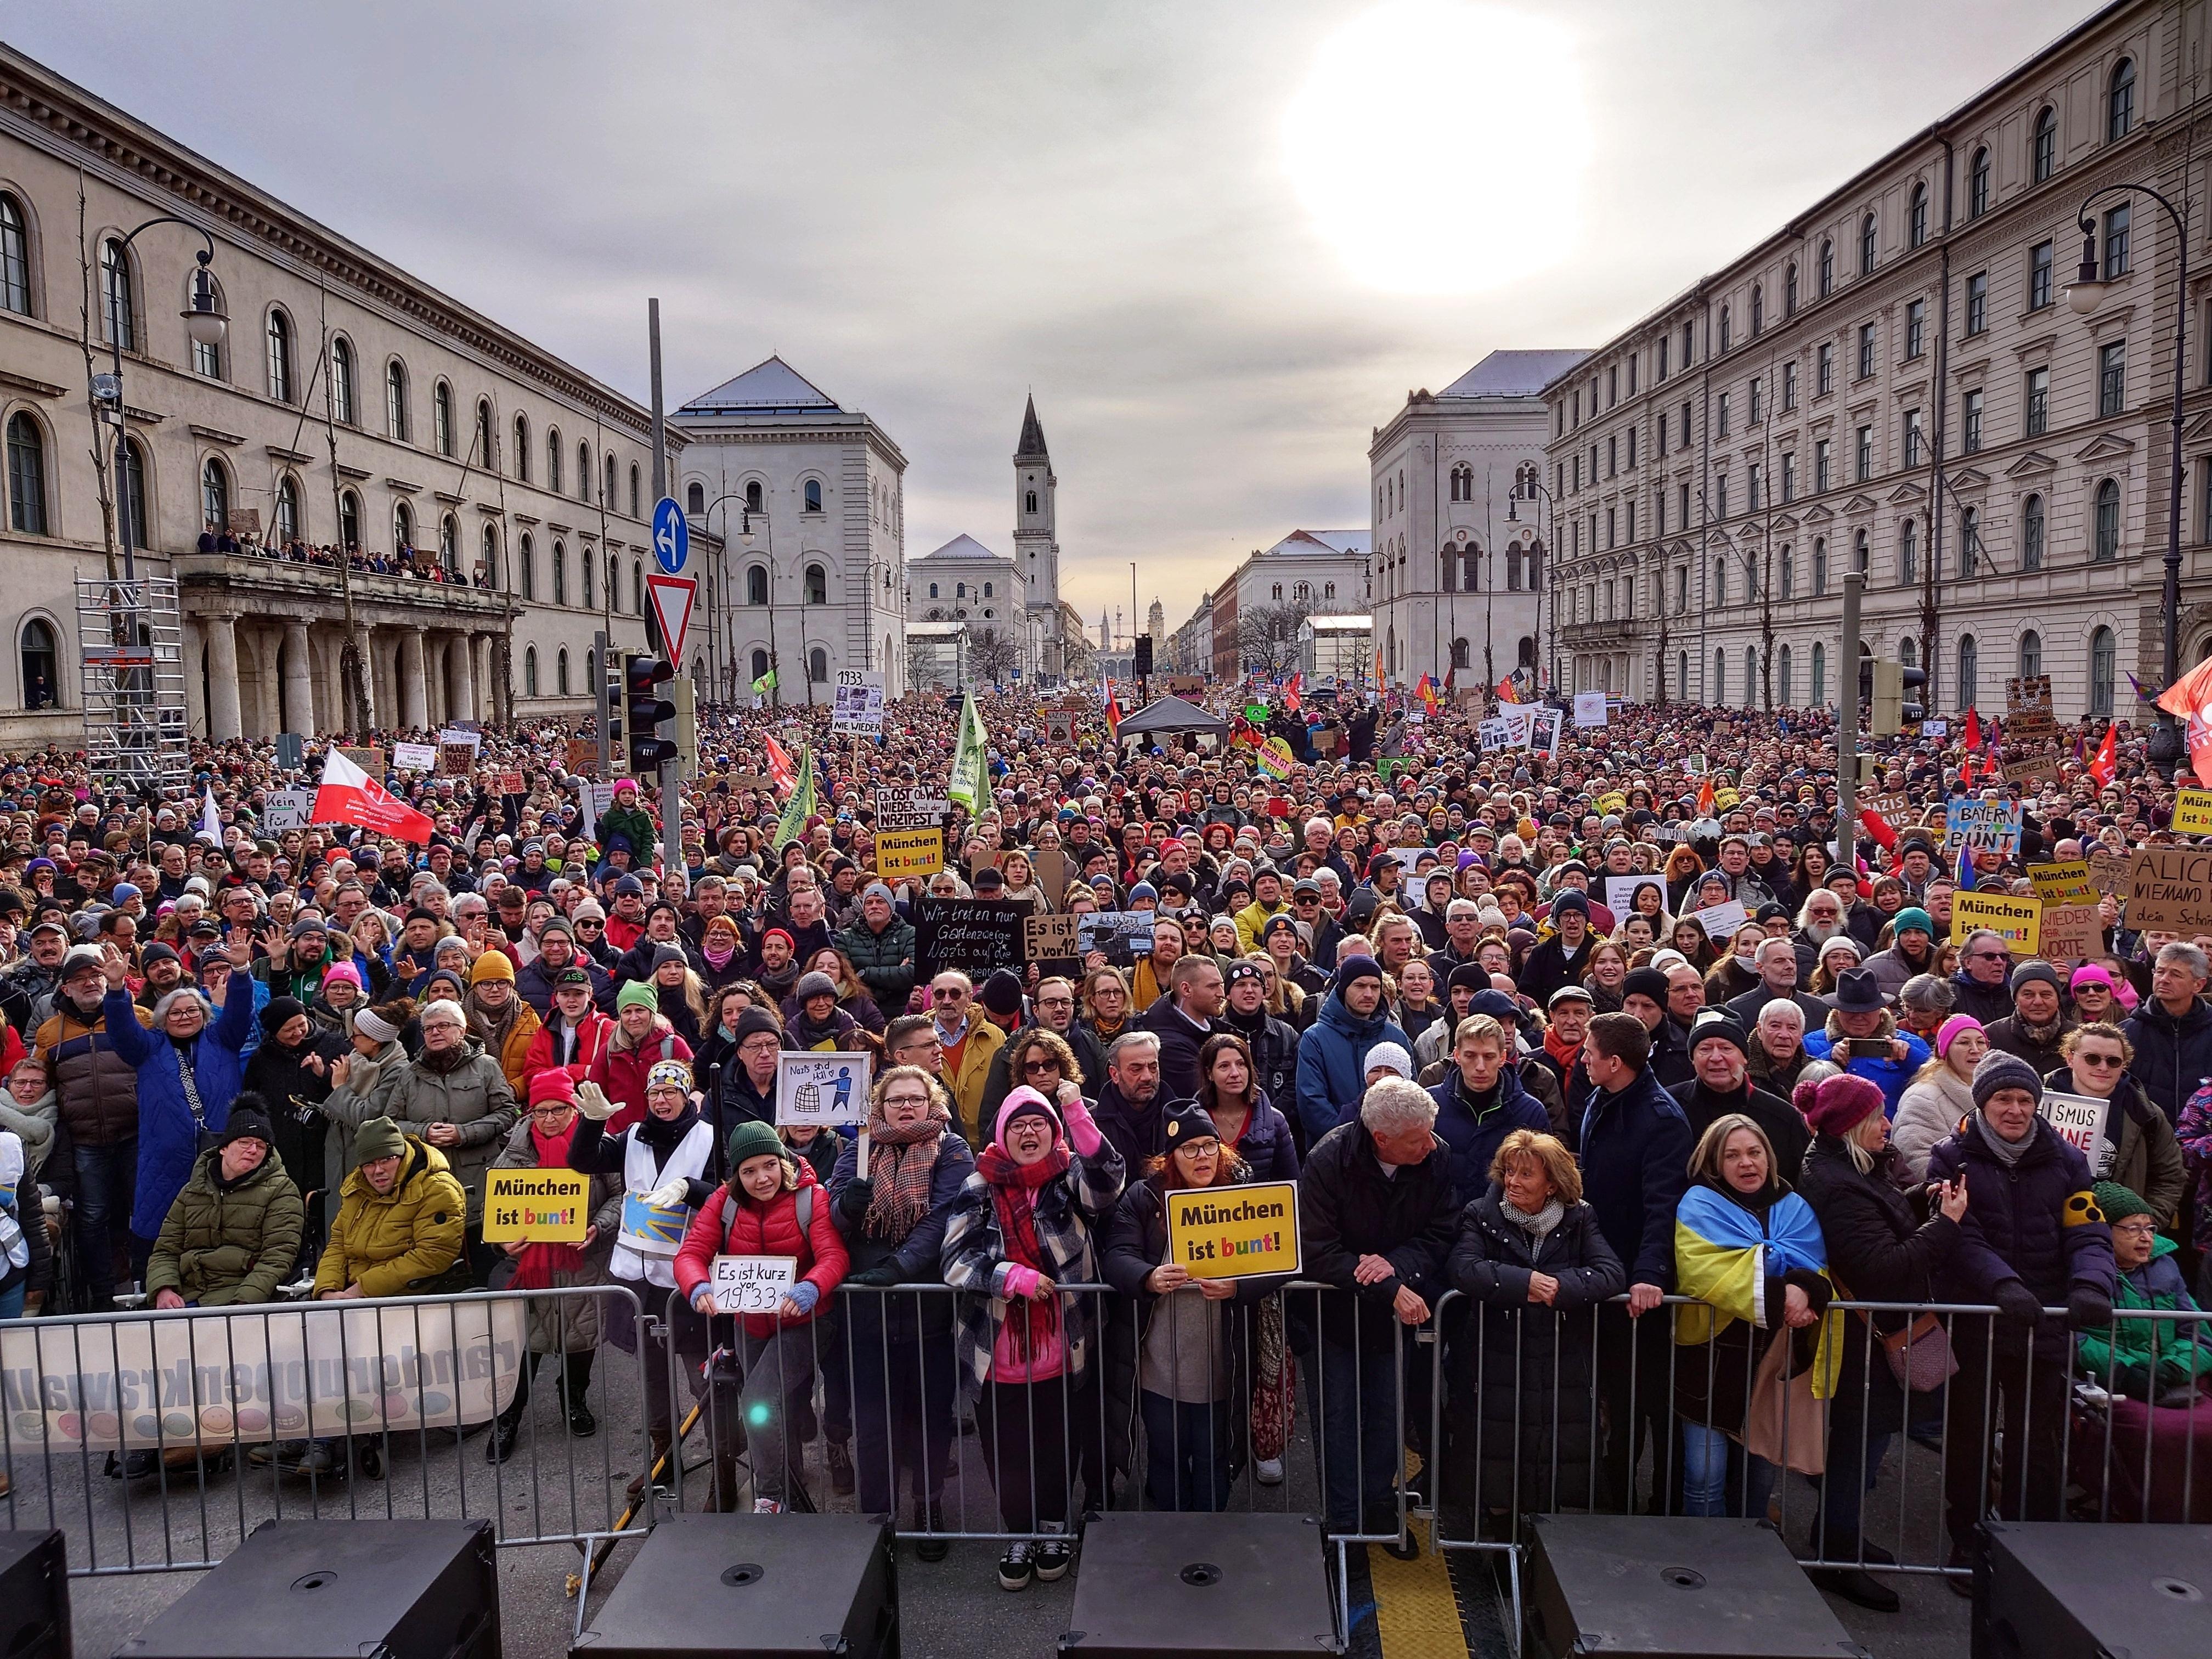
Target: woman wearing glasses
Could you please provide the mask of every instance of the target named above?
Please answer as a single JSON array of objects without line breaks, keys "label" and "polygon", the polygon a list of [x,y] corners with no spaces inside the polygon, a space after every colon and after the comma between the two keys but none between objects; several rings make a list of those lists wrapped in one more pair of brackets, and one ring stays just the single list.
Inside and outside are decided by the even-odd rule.
[{"label": "woman wearing glasses", "polygon": [[2142,1197],[2158,1223],[2170,1224],[2178,1214],[2188,1183],[2184,1158],[2172,1126],[2128,1070],[2135,1054],[2132,1045],[2118,1026],[2101,1022],[2080,1026],[2066,1033],[2058,1046],[2064,1063],[2045,1079],[2049,1089],[2107,1102],[2100,1147],[2102,1156],[2092,1158],[2093,1172]]},{"label": "woman wearing glasses", "polygon": [[1970,1015],[1954,1013],[1937,1029],[1933,1057],[1921,1066],[1902,1093],[1892,1127],[1892,1141],[1915,1182],[1923,1178],[1929,1153],[1936,1144],[1951,1135],[1973,1113],[1971,1084],[1975,1067],[1990,1049],[1988,1036],[1979,1020]]}]

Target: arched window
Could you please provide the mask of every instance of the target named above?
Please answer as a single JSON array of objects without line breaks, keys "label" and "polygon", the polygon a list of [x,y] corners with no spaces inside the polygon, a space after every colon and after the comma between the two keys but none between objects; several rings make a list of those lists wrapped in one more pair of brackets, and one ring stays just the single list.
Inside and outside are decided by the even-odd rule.
[{"label": "arched window", "polygon": [[526,483],[530,481],[531,448],[528,423],[526,415],[517,413],[514,422],[514,464],[517,480]]},{"label": "arched window", "polygon": [[137,350],[131,257],[120,238],[110,238],[104,243],[102,253],[102,304],[109,339],[125,350]]},{"label": "arched window", "polygon": [[1818,285],[1820,296],[1826,299],[1832,291],[1835,276],[1834,244],[1832,239],[1824,239],[1820,248],[1818,274]]},{"label": "arched window", "polygon": [[828,658],[825,649],[817,647],[810,651],[808,659],[808,677],[811,683],[817,684],[826,684],[829,678]]},{"label": "arched window", "polygon": [[2038,114],[2033,129],[2031,168],[2032,182],[2039,184],[2049,179],[2055,173],[2057,153],[2055,108],[2046,106]]},{"label": "arched window", "polygon": [[1038,498],[1036,490],[1030,490],[1025,493],[1025,512],[1034,515],[1038,510]]},{"label": "arched window", "polygon": [[1507,548],[1506,559],[1507,588],[1509,592],[1518,591],[1522,588],[1523,550],[1519,544],[1512,544]]},{"label": "arched window", "polygon": [[440,562],[449,572],[459,571],[459,522],[453,514],[447,514],[441,519],[439,550]]},{"label": "arched window", "polygon": [[449,386],[441,380],[434,389],[434,442],[435,450],[440,455],[449,458],[453,457],[454,442],[453,394]]},{"label": "arched window", "polygon": [[1859,274],[1863,276],[1871,274],[1875,267],[1877,253],[1876,219],[1875,214],[1868,213],[1862,221],[1859,244]]},{"label": "arched window", "polygon": [[990,581],[985,581],[982,586],[983,597],[989,598],[994,596],[994,584]]},{"label": "arched window", "polygon": [[1969,218],[1977,218],[1987,211],[1990,204],[1991,181],[1990,152],[1984,147],[1975,150],[1970,164],[1967,210]]},{"label": "arched window", "polygon": [[301,535],[300,494],[297,481],[288,474],[279,480],[275,497],[274,531],[277,542],[281,544],[295,541]]},{"label": "arched window", "polygon": [[1453,669],[1462,669],[1471,666],[1471,648],[1469,641],[1464,636],[1454,638],[1450,647],[1451,659],[1450,665]]},{"label": "arched window", "polygon": [[529,532],[526,532],[520,538],[518,556],[520,595],[526,601],[535,601],[536,592],[533,541]]},{"label": "arched window", "polygon": [[339,500],[340,547],[349,550],[357,550],[361,544],[361,502],[359,495],[354,490],[347,489],[341,493]]},{"label": "arched window", "polygon": [[2042,643],[2038,631],[2029,630],[2021,636],[2017,653],[2018,675],[2023,678],[2032,678],[2042,673]]},{"label": "arched window", "polygon": [[1979,533],[1978,508],[1965,506],[1960,512],[1960,580],[1971,580],[1978,574],[1983,552]]},{"label": "arched window", "polygon": [[501,589],[499,565],[499,545],[495,525],[487,523],[483,528],[482,544],[483,578],[486,587],[495,592]]},{"label": "arched window", "polygon": [[2108,477],[2099,484],[2094,499],[2094,522],[2092,556],[2095,562],[2109,562],[2118,559],[2120,542],[2120,490],[2116,480]]},{"label": "arched window", "polygon": [[[746,574],[746,603],[750,605],[767,605],[769,602],[769,576],[765,566],[756,564],[748,567]],[[936,586],[932,584],[931,597],[936,597]]]},{"label": "arched window", "polygon": [[1745,649],[1745,695],[1747,703],[1759,701],[1762,692],[1759,672],[1759,661],[1756,646],[1747,646]]},{"label": "arched window", "polygon": [[632,586],[635,614],[643,617],[647,611],[647,597],[645,574],[641,562],[634,562]]},{"label": "arched window", "polygon": [[804,602],[808,605],[819,605],[826,604],[826,570],[819,564],[808,564],[804,572]]},{"label": "arched window", "polygon": [[1907,219],[1908,247],[1917,248],[1923,245],[1928,239],[1929,220],[1929,193],[1925,183],[1915,185],[1909,198]]},{"label": "arched window", "polygon": [[1817,598],[1824,596],[1827,586],[1827,559],[1825,538],[1816,538],[1813,545],[1812,596]]},{"label": "arched window", "polygon": [[387,362],[385,377],[385,392],[387,437],[402,441],[407,441],[409,431],[406,371],[402,362],[396,358]]},{"label": "arched window", "polygon": [[1870,548],[1869,532],[1863,529],[1854,533],[1854,562],[1856,571],[1863,575],[1870,574]]},{"label": "arched window", "polygon": [[1781,550],[1779,568],[1780,582],[1779,598],[1786,601],[1795,599],[1795,573],[1794,550],[1786,544]]},{"label": "arched window", "polygon": [[563,544],[556,540],[553,546],[551,558],[552,592],[554,605],[565,606],[568,602],[567,592],[565,549]]},{"label": "arched window", "polygon": [[586,648],[586,661],[585,686],[587,694],[596,695],[598,690],[605,687],[598,652],[595,647]]},{"label": "arched window", "polygon": [[607,607],[611,612],[620,612],[621,588],[617,556],[611,552],[607,555],[605,573]]},{"label": "arched window", "polygon": [[1720,312],[1718,329],[1719,351],[1724,354],[1731,349],[1731,315],[1729,307],[1723,303]]},{"label": "arched window", "polygon": [[576,474],[578,483],[578,499],[587,502],[591,500],[592,480],[590,452],[588,443],[580,440],[576,452]]},{"label": "arched window", "polygon": [[581,584],[581,606],[587,610],[595,608],[595,560],[590,550],[582,548],[580,551],[579,562]]},{"label": "arched window", "polygon": [[1955,672],[1958,683],[1959,708],[1963,711],[1975,708],[1978,693],[1978,645],[1975,635],[1969,634],[1961,637],[1957,650],[1957,665]]},{"label": "arched window", "polygon": [[928,585],[928,598],[936,599],[939,597],[939,591],[938,583],[933,582]]},{"label": "arched window", "polygon": [[617,464],[615,455],[611,452],[605,456],[604,503],[610,511],[617,510]]},{"label": "arched window", "polygon": [[1448,546],[1438,552],[1437,558],[1437,578],[1440,592],[1453,592],[1455,586],[1455,556],[1453,549]]},{"label": "arched window", "polygon": [[1784,708],[1794,707],[1792,647],[1786,643],[1779,647],[1776,679],[1778,702]]},{"label": "arched window", "polygon": [[125,442],[122,471],[122,501],[129,521],[125,538],[132,548],[143,550],[149,545],[144,452],[135,437]]},{"label": "arched window", "polygon": [[1917,520],[1908,518],[1900,524],[1899,534],[1899,578],[1901,584],[1910,586],[1918,580]]},{"label": "arched window", "polygon": [[769,653],[763,648],[754,648],[750,654],[750,663],[751,681],[756,683],[766,676],[769,670],[770,663]]},{"label": "arched window", "polygon": [[394,552],[412,549],[414,538],[414,525],[411,509],[408,502],[403,500],[394,503],[392,526]]},{"label": "arched window", "polygon": [[265,325],[268,396],[284,404],[293,402],[294,386],[291,326],[284,313],[272,308],[268,313]]},{"label": "arched window", "polygon": [[1823,644],[1816,642],[1812,652],[1811,680],[1809,690],[1809,706],[1816,708],[1822,706],[1826,700],[1826,653]]},{"label": "arched window", "polygon": [[641,492],[641,470],[635,462],[630,466],[629,473],[629,515],[635,519],[642,517],[642,506]]},{"label": "arched window", "polygon": [[526,696],[535,698],[539,695],[539,678],[538,649],[534,645],[526,648],[524,667],[524,688]]},{"label": "arched window", "polygon": [[702,515],[705,510],[705,498],[703,484],[695,482],[687,486],[686,507],[687,515],[693,516]]},{"label": "arched window", "polygon": [[1756,337],[1763,331],[1764,314],[1763,286],[1755,283],[1752,291],[1750,305],[1750,325],[1753,337]]},{"label": "arched window", "polygon": [[2131,59],[2124,58],[2114,69],[2110,78],[2107,103],[2107,142],[2116,142],[2126,137],[2133,127],[2135,112],[2136,70]]},{"label": "arched window", "polygon": [[1797,264],[1793,260],[1787,264],[1785,277],[1784,313],[1786,318],[1794,315],[1799,301],[1799,272]]},{"label": "arched window", "polygon": [[823,512],[823,496],[821,483],[817,480],[809,479],[805,483],[803,494],[803,511],[811,514],[817,514]]},{"label": "arched window", "polygon": [[331,386],[333,419],[339,423],[349,426],[356,424],[356,416],[354,356],[350,343],[342,337],[334,337],[331,343]]},{"label": "arched window", "polygon": [[1713,666],[1714,684],[1708,701],[1715,706],[1724,705],[1727,701],[1727,669],[1724,648],[1715,647]]},{"label": "arched window", "polygon": [[2024,573],[2039,571],[2044,565],[2045,542],[2045,515],[2044,500],[2039,495],[2030,495],[2022,505],[2020,568]]},{"label": "arched window", "polygon": [[1899,659],[1901,665],[1907,667],[1917,666],[1918,660],[1918,652],[1917,641],[1909,635],[1899,641]]},{"label": "arched window", "polygon": [[204,522],[220,536],[228,523],[230,491],[227,471],[222,461],[211,455],[204,463],[201,479],[203,501],[202,510]]},{"label": "arched window", "polygon": [[33,617],[22,626],[19,648],[22,708],[33,712],[57,705],[58,686],[56,643],[52,630],[44,620]]},{"label": "arched window", "polygon": [[750,513],[758,513],[763,509],[763,492],[762,483],[757,480],[747,482],[744,487],[744,501],[746,510]]},{"label": "arched window", "polygon": [[32,314],[26,216],[20,203],[11,195],[0,192],[0,307],[26,316]]},{"label": "arched window", "polygon": [[2112,629],[2101,625],[2093,629],[2089,638],[2088,713],[2095,716],[2109,716],[2113,713],[2116,662],[2116,639]]},{"label": "arched window", "polygon": [[564,647],[558,650],[556,655],[556,691],[558,695],[565,696],[570,693],[568,650]]},{"label": "arched window", "polygon": [[549,428],[546,436],[546,488],[556,495],[562,489],[562,441],[557,428]]},{"label": "arched window", "polygon": [[474,465],[487,471],[493,470],[495,454],[491,404],[488,399],[480,399],[477,408],[472,461]]},{"label": "arched window", "polygon": [[43,434],[35,419],[27,411],[20,411],[9,420],[6,433],[7,465],[10,526],[18,533],[41,536],[49,535],[44,456]]}]

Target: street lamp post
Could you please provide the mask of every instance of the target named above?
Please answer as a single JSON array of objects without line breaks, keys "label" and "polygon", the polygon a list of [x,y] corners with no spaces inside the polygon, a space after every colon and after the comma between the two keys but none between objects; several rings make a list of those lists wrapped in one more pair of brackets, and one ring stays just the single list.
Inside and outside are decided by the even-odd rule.
[{"label": "street lamp post", "polygon": [[[2088,209],[2103,196],[2140,192],[2160,204],[2174,223],[2179,265],[2174,337],[2166,550],[2164,556],[2161,605],[2164,626],[2161,692],[2178,680],[2181,556],[2180,535],[2183,479],[2182,440],[2187,307],[2189,304],[2186,214],[2172,201],[2147,185],[2134,183],[2107,185],[2086,198],[2076,220],[2085,239],[2076,280],[2066,289],[2069,307],[2083,318],[2094,313],[2112,284],[2099,268],[2096,228]],[[2149,761],[2169,782],[2179,769],[2184,746],[2180,725],[2173,714],[2158,708],[2148,747]]]},{"label": "street lamp post", "polygon": [[[1508,523],[1518,523],[1516,504],[1519,500],[1540,501],[1549,514],[1553,532],[1548,538],[1544,535],[1541,518],[1538,520],[1539,544],[1542,550],[1544,582],[1538,586],[1539,633],[1546,637],[1546,655],[1550,660],[1550,689],[1556,692],[1560,679],[1557,653],[1557,570],[1556,502],[1548,489],[1541,484],[1538,469],[1533,463],[1526,463],[1517,471],[1514,487],[1509,495]],[[1553,592],[1550,629],[1547,635],[1543,620],[1545,594],[1547,589]]]},{"label": "street lamp post", "polygon": [[[736,680],[735,647],[727,615],[717,618],[717,611],[729,609],[726,579],[726,518],[725,514],[725,533],[716,550],[714,568],[713,592],[708,611],[709,626],[716,639],[729,652],[729,661],[717,669],[717,678],[725,681],[726,698],[734,705]],[[730,501],[742,499],[741,492],[725,492],[707,502],[700,515],[702,525],[712,536],[711,516],[715,508]]]}]

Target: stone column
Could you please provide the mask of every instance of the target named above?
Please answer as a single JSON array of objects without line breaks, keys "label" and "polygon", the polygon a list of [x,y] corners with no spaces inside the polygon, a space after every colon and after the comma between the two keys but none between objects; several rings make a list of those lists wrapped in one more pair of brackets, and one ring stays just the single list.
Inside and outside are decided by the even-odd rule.
[{"label": "stone column", "polygon": [[243,736],[234,612],[209,614],[202,620],[208,647],[207,665],[210,701],[209,719],[210,740],[219,742],[239,738]]},{"label": "stone column", "polygon": [[400,726],[410,727],[426,727],[429,723],[424,629],[409,626],[400,630],[397,672]]},{"label": "stone column", "polygon": [[307,625],[303,620],[288,621],[284,631],[283,698],[289,717],[289,729],[307,738],[315,736],[314,692]]},{"label": "stone column", "polygon": [[449,694],[449,720],[481,720],[477,702],[474,656],[476,642],[471,635],[461,634],[450,636],[447,649],[447,687]]},{"label": "stone column", "polygon": [[281,727],[282,715],[279,697],[279,647],[283,635],[273,628],[257,630],[254,641],[258,669],[256,690],[256,729],[251,735],[262,739],[272,738]]}]

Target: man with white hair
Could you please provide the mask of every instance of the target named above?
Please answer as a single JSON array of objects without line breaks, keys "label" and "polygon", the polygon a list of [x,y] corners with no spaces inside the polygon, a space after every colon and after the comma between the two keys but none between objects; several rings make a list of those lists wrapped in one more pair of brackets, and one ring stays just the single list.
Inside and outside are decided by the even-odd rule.
[{"label": "man with white hair", "polygon": [[[1331,1532],[1397,1533],[1392,1480],[1402,1465],[1397,1390],[1410,1330],[1427,1321],[1457,1225],[1448,1152],[1434,1133],[1436,1103],[1428,1091],[1403,1077],[1386,1077],[1366,1089],[1356,1116],[1330,1130],[1313,1146],[1298,1178],[1303,1276],[1335,1288],[1318,1293],[1314,1314],[1318,1361],[1307,1370],[1310,1409],[1322,1431],[1327,1528]],[[1391,1553],[1412,1559],[1401,1539]]]}]

